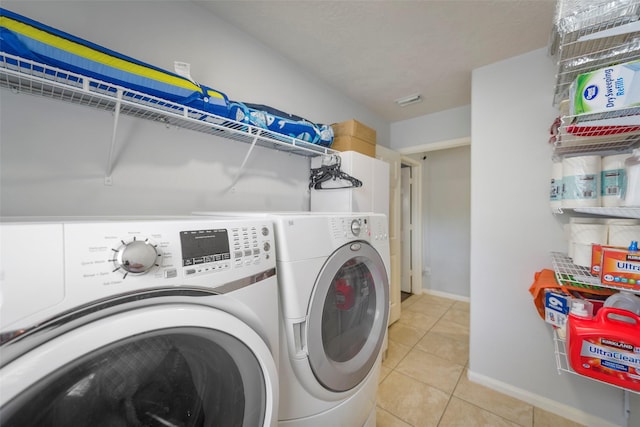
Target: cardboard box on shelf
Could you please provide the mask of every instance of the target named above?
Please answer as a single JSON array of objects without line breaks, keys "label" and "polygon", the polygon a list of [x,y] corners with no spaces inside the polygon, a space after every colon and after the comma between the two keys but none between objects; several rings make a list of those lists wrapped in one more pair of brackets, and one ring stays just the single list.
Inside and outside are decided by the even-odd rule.
[{"label": "cardboard box on shelf", "polygon": [[356,137],[348,136],[334,136],[334,139],[331,148],[338,151],[355,151],[367,155],[371,157],[375,157],[376,151],[376,145],[368,142]]},{"label": "cardboard box on shelf", "polygon": [[372,144],[376,144],[376,130],[369,127],[353,119],[347,121],[334,124],[332,126],[335,136],[348,136],[355,137]]},{"label": "cardboard box on shelf", "polygon": [[340,151],[356,151],[375,158],[376,146],[376,131],[373,129],[355,120],[350,120],[344,122],[333,124],[334,138],[331,148]]}]

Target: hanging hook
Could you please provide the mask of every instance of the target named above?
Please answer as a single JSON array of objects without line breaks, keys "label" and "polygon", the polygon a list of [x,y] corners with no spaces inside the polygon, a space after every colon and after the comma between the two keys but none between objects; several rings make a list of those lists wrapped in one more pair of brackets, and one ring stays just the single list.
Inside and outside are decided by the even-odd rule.
[{"label": "hanging hook", "polygon": [[[321,190],[348,188],[358,187],[362,186],[362,182],[341,170],[341,158],[337,153],[332,155],[323,157],[321,166],[317,168],[312,168],[311,173],[309,187],[314,189]],[[323,184],[329,181],[338,181],[336,180],[347,181],[347,185],[338,186],[324,187]]]}]

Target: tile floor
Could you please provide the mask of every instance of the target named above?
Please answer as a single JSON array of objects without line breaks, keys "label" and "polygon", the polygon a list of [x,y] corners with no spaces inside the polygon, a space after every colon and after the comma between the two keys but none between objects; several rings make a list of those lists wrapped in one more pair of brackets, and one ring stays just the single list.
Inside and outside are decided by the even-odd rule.
[{"label": "tile floor", "polygon": [[533,427],[579,427],[575,423],[503,394],[471,382],[467,378],[469,326],[469,303],[424,294],[419,296],[412,296],[402,302],[402,317],[390,327],[388,352],[382,366],[377,401],[377,427],[404,427],[411,426],[440,427],[495,427],[510,426]]}]

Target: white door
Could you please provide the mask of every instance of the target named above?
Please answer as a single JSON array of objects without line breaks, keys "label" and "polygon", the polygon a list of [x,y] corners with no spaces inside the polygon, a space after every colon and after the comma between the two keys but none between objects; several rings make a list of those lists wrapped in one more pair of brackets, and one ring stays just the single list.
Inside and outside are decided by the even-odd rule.
[{"label": "white door", "polygon": [[[275,364],[268,348],[255,331],[237,318],[225,312],[201,305],[181,303],[167,304],[135,308],[88,321],[69,317],[55,327],[32,333],[12,344],[0,370],[0,408],[3,426],[105,427],[110,426],[271,426],[277,419],[278,388]],[[15,348],[23,348],[19,355],[15,353]],[[96,313],[89,313],[87,317],[94,318]]]},{"label": "white door", "polygon": [[352,242],[341,247],[332,254],[323,267],[316,281],[309,308],[308,333],[308,351],[311,368],[319,382],[327,389],[337,392],[347,391],[360,384],[366,377],[374,365],[379,354],[386,333],[389,310],[388,276],[382,259],[376,250],[366,242]]},{"label": "white door", "polygon": [[401,215],[401,154],[382,146],[377,146],[376,155],[379,159],[383,160],[389,164],[389,206],[388,210],[389,230],[390,260],[390,311],[389,324],[393,323],[399,319],[401,315],[401,292],[400,288],[401,276],[401,237],[400,233]]}]

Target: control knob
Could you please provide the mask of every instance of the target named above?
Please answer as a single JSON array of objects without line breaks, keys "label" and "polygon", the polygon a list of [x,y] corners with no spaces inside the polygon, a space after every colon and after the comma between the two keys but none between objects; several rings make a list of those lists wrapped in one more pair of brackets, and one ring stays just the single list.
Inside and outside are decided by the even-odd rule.
[{"label": "control knob", "polygon": [[354,219],[351,223],[351,231],[354,236],[359,236],[359,235],[361,231],[361,224],[360,220],[356,219]]},{"label": "control knob", "polygon": [[125,278],[128,274],[139,275],[145,274],[153,268],[159,266],[156,261],[161,255],[157,249],[157,245],[152,244],[148,239],[142,240],[138,240],[134,237],[130,242],[121,241],[122,245],[116,249],[112,249],[115,254],[114,258],[111,260],[116,268],[113,271],[123,270]]}]

